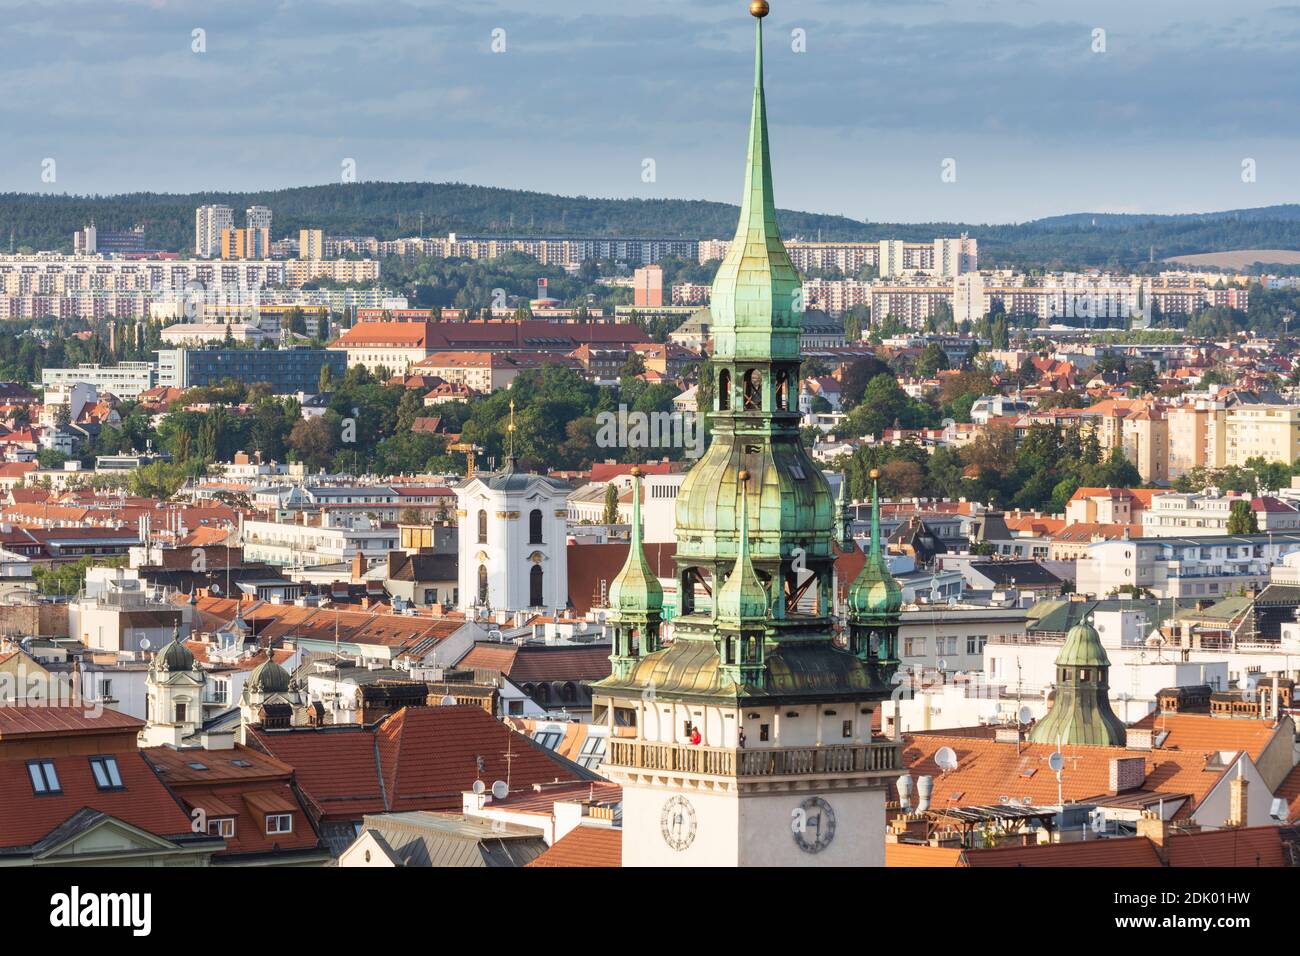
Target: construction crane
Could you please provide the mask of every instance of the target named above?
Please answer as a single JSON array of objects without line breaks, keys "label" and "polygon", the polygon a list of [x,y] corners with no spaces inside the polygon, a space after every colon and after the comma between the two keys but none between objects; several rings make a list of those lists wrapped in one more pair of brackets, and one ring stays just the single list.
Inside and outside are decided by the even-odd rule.
[{"label": "construction crane", "polygon": [[461,453],[465,454],[467,459],[466,472],[467,479],[472,479],[474,475],[476,453],[483,451],[483,448],[472,443],[464,442],[458,442],[448,446],[448,450],[455,453]]}]

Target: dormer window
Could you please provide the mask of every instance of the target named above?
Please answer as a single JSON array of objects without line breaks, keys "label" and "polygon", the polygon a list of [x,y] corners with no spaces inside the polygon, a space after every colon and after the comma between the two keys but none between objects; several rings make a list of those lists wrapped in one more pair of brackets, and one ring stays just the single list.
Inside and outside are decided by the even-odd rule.
[{"label": "dormer window", "polygon": [[268,835],[287,834],[292,832],[292,814],[285,813],[283,814],[271,814],[266,817],[266,832]]},{"label": "dormer window", "polygon": [[90,757],[90,764],[97,788],[101,790],[119,790],[124,788],[117,763],[115,757],[109,756]]},{"label": "dormer window", "polygon": [[208,833],[212,835],[219,836],[225,838],[233,838],[235,834],[235,818],[228,818],[209,819],[208,824]]}]

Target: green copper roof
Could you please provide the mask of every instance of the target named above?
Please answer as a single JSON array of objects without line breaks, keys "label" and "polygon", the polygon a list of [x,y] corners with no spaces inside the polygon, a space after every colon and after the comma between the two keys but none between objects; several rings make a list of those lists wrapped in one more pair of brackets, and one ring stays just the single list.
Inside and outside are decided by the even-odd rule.
[{"label": "green copper roof", "polygon": [[849,588],[848,603],[850,614],[860,619],[872,619],[897,615],[902,607],[901,588],[890,572],[881,545],[879,510],[878,481],[873,477],[870,547],[868,554],[860,573]]},{"label": "green copper roof", "polygon": [[633,479],[633,510],[631,540],[627,557],[624,566],[609,587],[608,596],[609,608],[618,613],[640,614],[661,613],[663,605],[663,590],[658,578],[651,569],[643,550],[641,519],[641,476],[634,472]]},{"label": "green copper roof", "polygon": [[1113,712],[1110,705],[1108,675],[1110,663],[1097,631],[1088,622],[1080,622],[1068,631],[1063,647],[1056,660],[1058,674],[1053,703],[1045,717],[1033,726],[1029,739],[1039,743],[1068,745],[1125,746],[1127,738],[1125,725]]},{"label": "green copper roof", "polygon": [[174,627],[173,639],[158,654],[154,664],[158,670],[167,671],[189,671],[193,669],[194,659],[193,654],[180,639],[179,625]]},{"label": "green copper roof", "polygon": [[1097,631],[1086,621],[1075,625],[1068,632],[1062,649],[1056,659],[1056,666],[1108,667],[1110,663]]},{"label": "green copper roof", "polygon": [[713,282],[711,297],[715,358],[750,357],[799,358],[800,315],[794,311],[796,291],[802,286],[779,234],[772,182],[763,80],[762,19],[756,20],[755,80],[744,189],[736,234]]},{"label": "green copper roof", "polygon": [[740,485],[740,535],[738,551],[734,568],[717,594],[717,616],[720,623],[738,625],[744,623],[764,621],[767,617],[768,605],[767,593],[755,570],[749,553],[748,536],[748,514],[746,482],[742,479]]},{"label": "green copper roof", "polygon": [[268,647],[267,652],[267,659],[253,669],[249,676],[246,686],[250,691],[265,693],[280,693],[287,692],[290,688],[291,679],[289,673],[279,664],[275,661],[272,649]]}]

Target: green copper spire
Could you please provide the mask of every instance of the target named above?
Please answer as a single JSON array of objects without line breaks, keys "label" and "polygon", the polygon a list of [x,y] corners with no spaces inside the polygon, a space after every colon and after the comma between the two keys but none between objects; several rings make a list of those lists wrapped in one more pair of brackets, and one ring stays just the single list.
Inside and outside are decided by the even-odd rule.
[{"label": "green copper spire", "polygon": [[767,593],[757,575],[749,553],[747,472],[742,471],[738,476],[740,484],[740,511],[739,546],[734,568],[719,591],[716,602],[716,614],[720,623],[737,624],[764,620],[767,616],[768,606]]},{"label": "green copper spire", "polygon": [[[754,82],[745,181],[737,232],[713,285],[712,403],[706,408],[712,436],[705,454],[690,466],[676,499],[676,586],[671,641],[651,653],[634,655],[624,613],[614,627],[613,673],[594,687],[618,700],[641,699],[649,686],[658,699],[735,706],[738,702],[871,701],[888,696],[884,664],[876,658],[848,652],[837,643],[834,618],[836,503],[826,478],[801,441],[797,404],[800,363],[799,279],[787,255],[777,227],[767,136],[760,23],[756,28]],[[880,623],[870,630],[871,640],[892,649],[889,627]],[[748,12],[760,21],[768,12],[767,0],[753,0]],[[891,650],[882,655],[897,665]]]},{"label": "green copper spire", "polygon": [[871,473],[872,483],[871,533],[868,555],[859,574],[850,587],[848,597],[850,614],[865,621],[873,621],[897,616],[901,608],[901,589],[889,570],[881,544],[878,485],[878,472],[874,468]]},{"label": "green copper spire", "polygon": [[1113,713],[1110,705],[1108,675],[1110,663],[1097,631],[1087,621],[1082,621],[1068,631],[1063,647],[1056,660],[1057,677],[1053,704],[1046,716],[1035,724],[1030,733],[1030,741],[1040,743],[1123,747],[1127,739],[1125,724]]},{"label": "green copper spire", "polygon": [[658,650],[663,607],[663,588],[645,556],[642,540],[641,519],[641,476],[639,468],[633,468],[633,509],[631,539],[625,564],[609,587],[608,596],[609,613],[606,619],[613,629],[613,648],[610,656],[612,674],[617,680],[626,677],[643,657]]},{"label": "green copper spire", "polygon": [[799,357],[800,315],[795,311],[797,290],[802,286],[779,234],[770,163],[763,73],[762,19],[767,9],[750,9],[756,20],[754,89],[744,187],[737,230],[712,286],[711,301],[715,358],[761,356],[766,358],[795,359]]},{"label": "green copper spire", "polygon": [[608,602],[611,609],[617,612],[661,613],[663,604],[663,590],[657,575],[653,572],[645,555],[642,540],[641,509],[641,477],[639,469],[632,470],[633,482],[633,510],[630,547],[624,566],[611,584],[608,591]]}]

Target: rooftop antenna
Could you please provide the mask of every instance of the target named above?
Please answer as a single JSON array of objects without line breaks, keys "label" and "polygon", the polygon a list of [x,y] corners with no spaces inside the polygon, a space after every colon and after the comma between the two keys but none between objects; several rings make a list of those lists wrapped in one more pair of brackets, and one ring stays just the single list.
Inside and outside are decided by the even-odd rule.
[{"label": "rooftop antenna", "polygon": [[1058,802],[1064,809],[1063,790],[1063,771],[1065,762],[1063,754],[1061,750],[1062,741],[1058,734],[1057,750],[1049,756],[1048,763],[1050,769],[1055,773],[1058,785]]},{"label": "rooftop antenna", "polygon": [[509,403],[509,420],[508,427],[509,459],[513,460],[515,456],[514,451],[514,443],[515,423],[514,419],[515,403],[513,397]]}]

